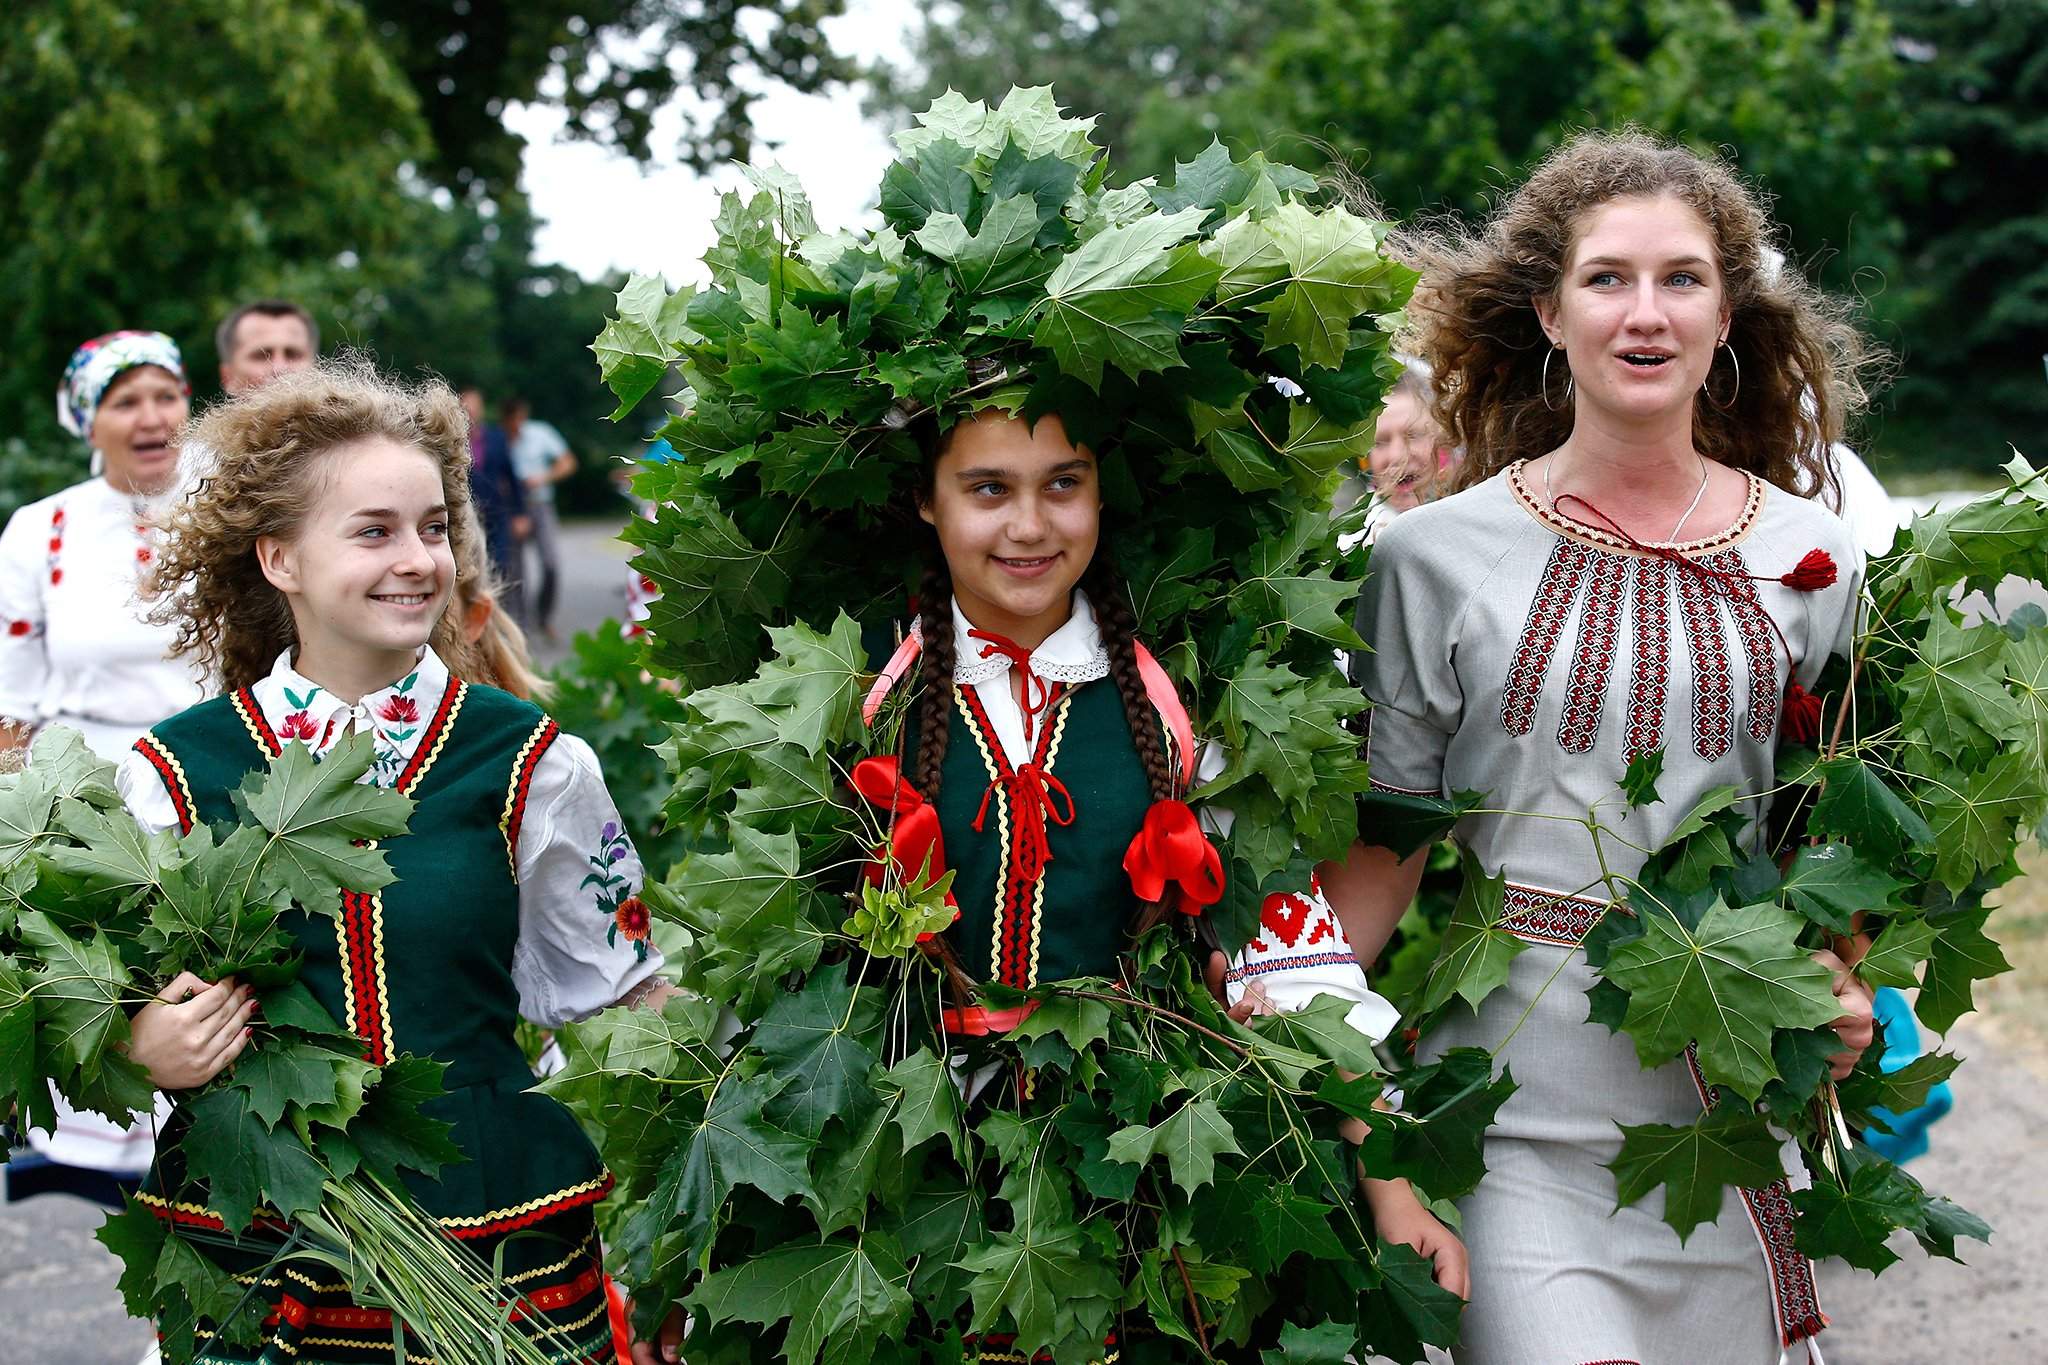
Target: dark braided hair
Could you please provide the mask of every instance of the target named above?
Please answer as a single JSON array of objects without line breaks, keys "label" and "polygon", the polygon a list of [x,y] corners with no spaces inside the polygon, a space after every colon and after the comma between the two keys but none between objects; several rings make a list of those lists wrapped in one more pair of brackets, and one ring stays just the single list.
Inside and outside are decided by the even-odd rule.
[{"label": "dark braided hair", "polygon": [[916,701],[917,739],[912,785],[927,801],[936,802],[949,741],[955,659],[955,645],[952,612],[952,583],[942,555],[935,543],[919,589],[919,622],[922,639]]}]

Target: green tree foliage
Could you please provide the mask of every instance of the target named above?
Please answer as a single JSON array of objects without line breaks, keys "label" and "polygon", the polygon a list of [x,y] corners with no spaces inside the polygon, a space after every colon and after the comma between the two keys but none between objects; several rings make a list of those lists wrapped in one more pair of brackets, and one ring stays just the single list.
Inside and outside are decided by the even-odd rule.
[{"label": "green tree foliage", "polygon": [[1923,196],[1904,204],[1907,261],[1878,302],[1902,361],[1885,438],[1886,449],[1999,450],[2048,424],[2048,187],[2048,69],[2040,59],[2048,9],[2044,0],[1984,0],[1970,5],[1941,0],[1885,0],[1900,42],[1903,93],[1917,139],[1948,151],[1949,163]]},{"label": "green tree foliage", "polygon": [[558,102],[567,114],[569,136],[595,140],[646,160],[656,113],[686,92],[692,112],[679,151],[687,164],[703,168],[750,155],[749,108],[765,80],[810,93],[849,74],[824,41],[820,23],[843,12],[843,0],[483,0],[471,4],[421,3],[416,0],[360,0],[379,38],[415,90],[434,150],[421,169],[438,182],[466,193],[498,198],[516,187],[523,142],[500,121],[508,102]]},{"label": "green tree foliage", "polygon": [[87,337],[118,327],[151,326],[177,337],[201,378],[210,378],[211,330],[227,306],[260,293],[317,291],[341,273],[376,281],[413,221],[400,170],[427,147],[414,93],[351,0],[173,0],[145,7],[126,0],[53,0],[11,16],[0,45],[0,340],[10,361],[0,375],[0,412],[13,432],[47,429],[51,394],[72,349]]},{"label": "green tree foliage", "polygon": [[1052,85],[1097,115],[1098,139],[1114,151],[1124,174],[1140,176],[1169,170],[1177,155],[1193,155],[1219,126],[1210,106],[1253,73],[1256,58],[1269,38],[1308,18],[1313,0],[1220,0],[1196,5],[1173,0],[991,0],[981,3],[926,10],[911,35],[909,62],[869,71],[874,109],[899,115],[924,108],[950,87],[975,98],[991,97],[1013,86]]}]

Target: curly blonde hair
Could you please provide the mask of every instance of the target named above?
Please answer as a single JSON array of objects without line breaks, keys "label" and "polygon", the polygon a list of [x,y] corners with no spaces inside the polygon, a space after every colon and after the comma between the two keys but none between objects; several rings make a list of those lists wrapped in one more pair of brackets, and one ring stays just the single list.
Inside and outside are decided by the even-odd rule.
[{"label": "curly blonde hair", "polygon": [[[1728,406],[1695,401],[1692,438],[1700,453],[1801,495],[1825,494],[1832,506],[1840,495],[1827,449],[1869,401],[1864,375],[1874,361],[1843,302],[1825,296],[1791,268],[1777,268],[1771,244],[1778,232],[1762,200],[1725,162],[1628,129],[1577,133],[1549,155],[1476,231],[1446,224],[1409,229],[1397,236],[1397,247],[1423,274],[1409,311],[1417,349],[1434,370],[1437,419],[1465,453],[1455,479],[1460,489],[1483,481],[1517,460],[1560,446],[1574,427],[1571,405],[1546,401],[1542,366],[1550,347],[1534,302],[1556,299],[1578,234],[1592,211],[1617,199],[1669,195],[1695,210],[1715,241],[1740,381]],[[1720,363],[1714,391],[1735,386]]]},{"label": "curly blonde hair", "polygon": [[503,588],[489,562],[473,509],[466,509],[462,517],[467,534],[457,538],[457,581],[448,615],[458,623],[466,643],[470,638],[469,619],[478,605],[486,608],[482,629],[470,645],[475,657],[475,671],[465,676],[528,700],[543,704],[553,699],[555,685],[536,671],[524,631],[501,606]]},{"label": "curly blonde hair", "polygon": [[[299,643],[289,602],[261,573],[255,548],[259,537],[295,537],[331,473],[323,455],[367,439],[382,438],[420,450],[438,464],[457,564],[478,532],[467,483],[470,461],[467,420],[453,392],[437,378],[409,385],[379,375],[366,360],[345,356],[275,379],[251,393],[211,408],[182,434],[182,447],[211,462],[193,490],[169,511],[153,574],[153,620],[176,628],[175,653],[192,656],[224,689],[245,686],[268,674],[278,653]],[[432,645],[457,676],[474,676],[478,659],[453,612],[444,612],[433,634]]]}]

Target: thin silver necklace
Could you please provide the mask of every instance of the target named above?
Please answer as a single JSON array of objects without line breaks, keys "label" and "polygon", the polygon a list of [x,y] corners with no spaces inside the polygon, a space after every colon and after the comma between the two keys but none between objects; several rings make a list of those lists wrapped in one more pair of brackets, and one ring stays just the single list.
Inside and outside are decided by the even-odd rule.
[{"label": "thin silver necklace", "polygon": [[[1687,508],[1675,524],[1666,539],[1666,543],[1678,542],[1679,532],[1701,504],[1709,483],[1710,469],[1704,457],[1699,456],[1702,474],[1699,487]],[[1553,455],[1545,457],[1543,481],[1545,496],[1554,514],[1565,517],[1558,509],[1557,498],[1552,489],[1552,471]]]}]

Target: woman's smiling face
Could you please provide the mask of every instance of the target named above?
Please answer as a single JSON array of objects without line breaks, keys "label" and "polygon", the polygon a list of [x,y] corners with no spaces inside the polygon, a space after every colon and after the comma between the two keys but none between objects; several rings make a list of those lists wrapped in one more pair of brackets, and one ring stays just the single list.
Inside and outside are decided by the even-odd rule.
[{"label": "woman's smiling face", "polygon": [[1069,441],[1059,417],[1046,414],[1033,425],[991,410],[957,424],[932,469],[929,497],[920,504],[920,516],[935,528],[961,610],[976,627],[1005,635],[1031,649],[1067,620],[1073,590],[1094,556],[1100,531],[1101,497],[1095,455]]},{"label": "woman's smiling face", "polygon": [[143,364],[122,372],[109,385],[95,413],[89,439],[105,459],[108,482],[124,493],[155,493],[167,486],[178,462],[171,440],[187,417],[189,405],[181,381],[157,365]]}]

